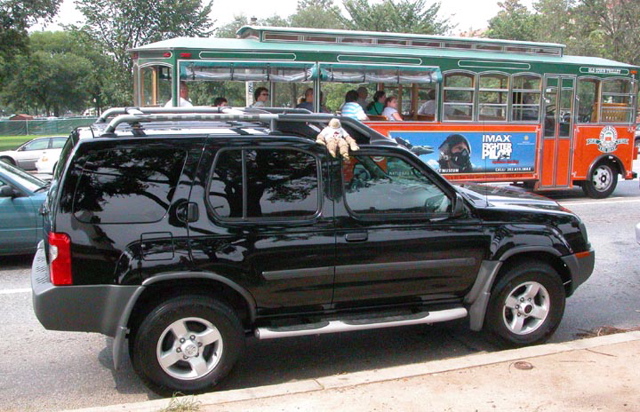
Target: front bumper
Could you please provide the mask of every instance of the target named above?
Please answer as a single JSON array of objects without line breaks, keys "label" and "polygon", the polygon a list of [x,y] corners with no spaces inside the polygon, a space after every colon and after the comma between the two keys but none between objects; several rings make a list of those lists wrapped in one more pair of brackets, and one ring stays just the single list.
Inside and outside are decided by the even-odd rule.
[{"label": "front bumper", "polygon": [[96,285],[66,286],[54,286],[50,280],[49,268],[45,258],[44,243],[40,242],[32,265],[31,278],[33,305],[36,316],[42,325],[49,330],[96,332],[112,337],[116,334],[119,323],[131,299],[142,286]]},{"label": "front bumper", "polygon": [[561,258],[565,264],[569,269],[571,280],[568,286],[568,291],[567,295],[569,296],[583,283],[590,277],[593,271],[595,263],[595,251],[592,250],[587,251],[565,256]]}]

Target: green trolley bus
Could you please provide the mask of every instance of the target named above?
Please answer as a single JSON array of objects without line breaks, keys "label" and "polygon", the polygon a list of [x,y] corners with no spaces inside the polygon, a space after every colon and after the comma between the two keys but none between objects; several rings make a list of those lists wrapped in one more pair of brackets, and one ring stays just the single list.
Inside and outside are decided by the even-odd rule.
[{"label": "green trolley bus", "polygon": [[[237,38],[177,38],[146,45],[132,50],[134,65],[134,105],[141,106],[180,105],[180,87],[195,82],[243,82],[246,98],[237,105],[252,105],[257,87],[265,87],[271,92],[265,106],[291,108],[296,107],[299,90],[314,89],[312,108],[324,107],[323,97],[337,92],[336,84],[346,84],[348,88],[363,88],[370,93],[381,91],[396,98],[401,119],[390,119],[371,114],[365,122],[390,138],[402,138],[414,145],[429,146],[434,150],[419,156],[451,180],[486,182],[518,182],[537,190],[556,190],[581,186],[587,195],[596,198],[607,197],[614,191],[619,177],[630,179],[636,177],[631,164],[638,154],[634,144],[638,67],[600,58],[564,55],[564,45],[545,43],[354,31],[244,26],[237,33]],[[463,148],[459,153],[451,153],[453,141]],[[339,113],[340,106],[328,108]]]}]

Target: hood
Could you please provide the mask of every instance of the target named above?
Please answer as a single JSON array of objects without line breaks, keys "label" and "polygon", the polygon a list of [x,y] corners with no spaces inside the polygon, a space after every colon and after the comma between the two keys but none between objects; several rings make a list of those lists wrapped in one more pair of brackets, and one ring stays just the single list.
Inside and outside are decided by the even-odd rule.
[{"label": "hood", "polygon": [[570,211],[559,204],[555,201],[546,197],[520,189],[511,187],[496,186],[476,184],[462,184],[457,186],[461,193],[478,208],[484,208],[507,209],[511,211],[522,210],[553,211],[558,212],[571,213]]}]

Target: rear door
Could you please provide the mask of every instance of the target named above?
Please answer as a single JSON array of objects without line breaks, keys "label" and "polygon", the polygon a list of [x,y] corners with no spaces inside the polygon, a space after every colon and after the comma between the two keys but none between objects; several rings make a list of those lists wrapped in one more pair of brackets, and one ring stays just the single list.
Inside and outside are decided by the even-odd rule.
[{"label": "rear door", "polygon": [[469,216],[451,217],[451,211],[456,193],[415,158],[401,152],[394,153],[362,149],[349,161],[343,163],[344,201],[336,204],[337,237],[337,259],[334,303],[338,306],[362,306],[386,304],[416,304],[428,302],[459,302],[472,286],[489,245],[489,237],[482,234],[478,220]]}]

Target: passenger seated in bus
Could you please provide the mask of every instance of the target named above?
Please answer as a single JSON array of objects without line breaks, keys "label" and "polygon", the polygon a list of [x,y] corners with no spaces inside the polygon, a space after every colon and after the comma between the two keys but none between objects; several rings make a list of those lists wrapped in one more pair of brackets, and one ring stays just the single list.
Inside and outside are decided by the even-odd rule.
[{"label": "passenger seated in bus", "polygon": [[314,97],[314,89],[312,88],[308,88],[305,92],[304,100],[295,107],[297,108],[301,108],[306,109],[312,112],[314,111],[313,103]]},{"label": "passenger seated in bus", "polygon": [[427,99],[419,108],[417,112],[418,116],[419,115],[435,116],[436,102],[436,98],[435,89],[430,89],[427,95]]},{"label": "passenger seated in bus", "polygon": [[357,90],[358,97],[357,102],[363,109],[364,110],[365,109],[367,105],[368,89],[364,86],[360,86]]},{"label": "passenger seated in bus", "polygon": [[357,102],[358,98],[358,94],[356,90],[351,90],[346,93],[345,98],[345,103],[342,107],[341,114],[346,117],[350,117],[360,121],[369,120],[368,116],[366,114],[362,108]]},{"label": "passenger seated in bus", "polygon": [[[179,107],[192,107],[193,105],[189,100],[188,96],[189,94],[188,86],[187,86],[186,82],[182,81],[180,83],[180,88]],[[170,99],[165,105],[165,107],[173,107],[173,99]]]},{"label": "passenger seated in bus", "polygon": [[397,97],[393,96],[388,96],[385,102],[385,107],[382,113],[382,115],[386,117],[388,121],[404,121],[397,109],[398,103]]},{"label": "passenger seated in bus", "polygon": [[269,98],[269,92],[267,88],[265,87],[258,87],[254,92],[254,101],[255,101],[251,107],[266,107],[266,103]]},{"label": "passenger seated in bus", "polygon": [[366,107],[366,113],[369,115],[382,115],[384,108],[384,104],[386,100],[386,91],[380,90],[374,94],[373,99]]},{"label": "passenger seated in bus", "polygon": [[224,107],[228,106],[228,100],[224,97],[217,97],[214,101],[213,106],[216,107]]}]

